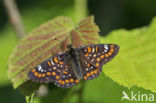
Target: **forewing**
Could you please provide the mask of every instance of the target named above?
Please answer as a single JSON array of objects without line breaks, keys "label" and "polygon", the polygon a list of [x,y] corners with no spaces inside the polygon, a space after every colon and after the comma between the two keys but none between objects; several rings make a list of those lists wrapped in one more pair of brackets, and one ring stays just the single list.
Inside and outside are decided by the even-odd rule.
[{"label": "forewing", "polygon": [[57,55],[52,58],[50,58],[46,60],[31,70],[28,74],[28,78],[29,78],[34,81],[37,82],[43,83],[52,82],[59,80],[61,78],[63,69],[64,69],[65,60],[64,58],[66,57],[67,53],[63,53],[58,55]]},{"label": "forewing", "polygon": [[72,64],[71,60],[68,55],[69,55],[67,51],[66,53],[63,53],[59,55],[57,55],[52,58],[50,58],[40,64],[31,70],[28,74],[28,78],[29,78],[34,81],[36,82],[45,83],[51,82],[55,82],[55,86],[56,85],[59,87],[63,88],[67,88],[77,84],[79,81],[75,75],[73,71],[72,65],[70,64]]},{"label": "forewing", "polygon": [[92,79],[98,76],[99,74],[102,70],[102,66],[109,61],[117,54],[119,50],[119,46],[114,44],[97,44],[93,45],[90,45],[84,46],[77,48],[77,53],[78,51],[81,63],[81,69],[83,70],[81,70],[83,74],[83,79],[87,80]]},{"label": "forewing", "polygon": [[77,51],[84,56],[85,56],[86,60],[96,67],[101,67],[106,63],[112,59],[118,52],[119,50],[119,46],[114,44],[98,44],[94,45],[90,45],[84,46],[77,48]]}]

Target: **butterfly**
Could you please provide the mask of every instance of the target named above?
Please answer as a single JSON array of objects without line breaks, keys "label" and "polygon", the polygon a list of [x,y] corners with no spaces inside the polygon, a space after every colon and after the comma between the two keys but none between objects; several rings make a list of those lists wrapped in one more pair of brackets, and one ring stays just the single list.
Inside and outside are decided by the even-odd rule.
[{"label": "butterfly", "polygon": [[44,61],[43,62],[32,69],[31,69],[27,75],[30,80],[41,83],[47,83],[52,82],[59,87],[64,88],[68,88],[78,84],[81,79],[87,80],[91,80],[99,76],[99,75],[102,70],[102,66],[116,56],[119,50],[119,46],[115,44],[92,44],[94,45],[89,45],[81,46],[77,48],[75,48],[71,45],[68,45],[67,47],[67,51],[63,52],[48,59]]}]

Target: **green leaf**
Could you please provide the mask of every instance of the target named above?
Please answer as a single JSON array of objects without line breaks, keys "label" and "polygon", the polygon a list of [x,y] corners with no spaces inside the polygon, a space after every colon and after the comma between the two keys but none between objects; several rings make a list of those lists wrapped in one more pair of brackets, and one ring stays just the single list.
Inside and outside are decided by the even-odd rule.
[{"label": "green leaf", "polygon": [[107,36],[105,37],[101,37],[101,43],[114,43],[119,45],[120,46],[120,50],[119,53],[116,58],[109,63],[103,67],[103,71],[105,74],[105,75],[109,77],[121,85],[125,86],[130,88],[131,87],[135,85],[142,88],[150,90],[154,92],[156,92],[156,64],[156,45],[155,47],[156,41],[156,17],[152,22],[149,27],[145,27],[132,30],[126,30],[122,29],[120,30],[116,30],[112,32]]},{"label": "green leaf", "polygon": [[[54,55],[66,50],[67,49],[67,45],[71,44],[71,42],[74,47],[78,47],[81,45],[94,44],[98,42],[98,34],[99,30],[97,26],[95,25],[93,17],[89,17],[81,21],[75,26],[74,25],[70,18],[66,17],[58,17],[40,26],[22,39],[14,50],[9,60],[9,65],[8,63],[9,68],[8,73],[9,77],[13,83],[13,86],[16,88],[22,85],[26,85],[22,83],[28,83],[28,79],[27,74],[31,69],[45,60]],[[33,85],[31,85],[27,87],[31,87]]]}]

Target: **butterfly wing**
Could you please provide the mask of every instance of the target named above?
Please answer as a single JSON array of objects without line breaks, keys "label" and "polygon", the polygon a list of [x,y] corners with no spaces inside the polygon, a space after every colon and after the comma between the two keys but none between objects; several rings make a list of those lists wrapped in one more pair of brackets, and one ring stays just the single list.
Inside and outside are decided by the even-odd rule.
[{"label": "butterfly wing", "polygon": [[57,80],[61,78],[63,68],[64,62],[64,58],[66,55],[66,53],[62,53],[64,54],[57,55],[52,58],[50,58],[46,60],[34,68],[29,72],[27,76],[32,80],[36,82],[44,83],[57,81]]},{"label": "butterfly wing", "polygon": [[119,50],[119,46],[114,44],[96,44],[94,45],[90,45],[84,46],[77,48],[77,52],[79,53],[80,61],[82,61],[81,64],[81,69],[83,70],[81,70],[83,74],[83,79],[87,80],[92,79],[98,76],[99,74],[102,70],[102,66],[109,61],[117,54]]},{"label": "butterfly wing", "polygon": [[75,72],[73,71],[75,70],[73,62],[71,58],[69,56],[68,59],[64,60],[66,61],[66,65],[65,63],[64,67],[61,79],[55,82],[55,86],[56,85],[59,87],[64,88],[68,88],[73,86],[77,84],[78,82],[79,84],[79,80]]},{"label": "butterfly wing", "polygon": [[64,53],[60,54],[46,60],[34,68],[29,72],[27,76],[29,76],[27,77],[33,81],[42,83],[55,82],[55,86],[56,85],[63,88],[67,88],[77,84],[79,82],[73,71],[72,65],[71,67],[69,60],[70,61],[71,59],[69,57],[68,51]]},{"label": "butterfly wing", "polygon": [[82,71],[83,78],[84,80],[88,80],[96,78],[100,73],[102,69],[100,68],[98,68],[93,65],[89,62],[87,60],[83,55],[78,56],[80,57],[81,73]]}]

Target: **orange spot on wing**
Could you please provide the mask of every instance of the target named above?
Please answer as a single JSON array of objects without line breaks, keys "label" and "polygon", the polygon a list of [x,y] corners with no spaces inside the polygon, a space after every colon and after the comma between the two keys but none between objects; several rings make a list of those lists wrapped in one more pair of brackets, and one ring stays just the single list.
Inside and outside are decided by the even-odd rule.
[{"label": "orange spot on wing", "polygon": [[34,69],[32,69],[32,72],[35,73],[37,71]]},{"label": "orange spot on wing", "polygon": [[99,63],[96,63],[96,66],[99,66]]},{"label": "orange spot on wing", "polygon": [[64,81],[67,83],[69,83],[69,80],[67,79]]},{"label": "orange spot on wing", "polygon": [[87,76],[82,77],[86,80],[87,78]]},{"label": "orange spot on wing", "polygon": [[69,73],[64,70],[63,74],[64,73],[65,74]]},{"label": "orange spot on wing", "polygon": [[52,75],[55,76],[57,74],[54,72],[52,72]]},{"label": "orange spot on wing", "polygon": [[99,70],[99,69],[98,67],[95,71],[94,69],[94,73],[97,74]]},{"label": "orange spot on wing", "polygon": [[54,59],[55,64],[56,63],[58,63],[58,60],[56,56]]},{"label": "orange spot on wing", "polygon": [[64,64],[64,62],[60,61],[59,62],[60,65]]},{"label": "orange spot on wing", "polygon": [[91,47],[87,47],[89,54],[91,51]]},{"label": "orange spot on wing", "polygon": [[94,72],[92,71],[90,73],[92,76]]},{"label": "orange spot on wing", "polygon": [[97,74],[97,70],[94,70],[94,73]]},{"label": "orange spot on wing", "polygon": [[98,47],[96,45],[95,50],[96,48],[96,53],[98,51]]},{"label": "orange spot on wing", "polygon": [[45,73],[49,76],[52,74],[49,72]]},{"label": "orange spot on wing", "polygon": [[61,76],[56,76],[56,79],[59,79],[60,77]]},{"label": "orange spot on wing", "polygon": [[52,66],[50,62],[48,60],[48,64],[50,68]]},{"label": "orange spot on wing", "polygon": [[63,81],[60,83],[64,85],[65,83],[65,81]]},{"label": "orange spot on wing", "polygon": [[90,63],[88,63],[87,65],[89,68],[90,64]]},{"label": "orange spot on wing", "polygon": [[89,53],[86,53],[85,56],[88,57],[89,55]]},{"label": "orange spot on wing", "polygon": [[63,82],[61,81],[63,80],[59,80],[59,83]]},{"label": "orange spot on wing", "polygon": [[74,82],[74,81],[71,77],[70,82]]},{"label": "orange spot on wing", "polygon": [[103,59],[104,57],[104,55],[101,55],[100,58]]},{"label": "orange spot on wing", "polygon": [[107,53],[110,55],[112,55],[112,53],[110,52]]},{"label": "orange spot on wing", "polygon": [[42,77],[45,77],[45,74],[42,74]]},{"label": "orange spot on wing", "polygon": [[90,73],[87,73],[87,77],[91,76],[90,75]]},{"label": "orange spot on wing", "polygon": [[100,58],[97,58],[98,63],[100,60]]},{"label": "orange spot on wing", "polygon": [[39,74],[36,72],[33,74],[36,76]]},{"label": "orange spot on wing", "polygon": [[42,75],[40,74],[38,74],[38,76],[40,79]]},{"label": "orange spot on wing", "polygon": [[75,83],[78,83],[80,81],[77,79],[76,78]]},{"label": "orange spot on wing", "polygon": [[115,45],[111,44],[113,45],[110,45],[111,48],[114,48]]},{"label": "orange spot on wing", "polygon": [[104,55],[107,57],[109,57],[109,55],[107,54]]},{"label": "orange spot on wing", "polygon": [[114,49],[110,49],[110,52],[114,52]]}]

